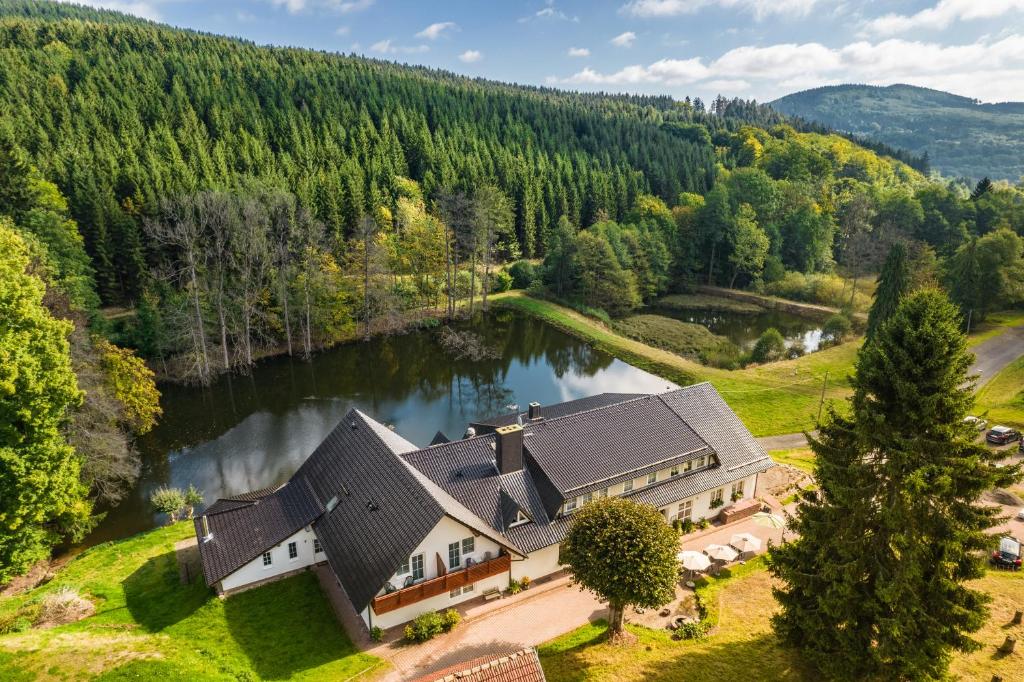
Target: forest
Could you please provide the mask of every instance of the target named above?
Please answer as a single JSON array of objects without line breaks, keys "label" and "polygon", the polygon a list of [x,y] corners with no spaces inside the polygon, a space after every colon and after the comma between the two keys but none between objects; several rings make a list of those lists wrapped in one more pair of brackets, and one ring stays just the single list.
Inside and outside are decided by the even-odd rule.
[{"label": "forest", "polygon": [[12,464],[0,472],[0,582],[24,569],[61,539],[79,537],[138,473],[130,438],[152,427],[160,412],[154,376],[203,384],[225,371],[246,371],[262,357],[280,352],[304,357],[332,344],[488,307],[488,295],[514,286],[559,299],[603,320],[621,316],[665,294],[703,283],[741,287],[844,307],[848,289],[835,284],[873,276],[896,245],[905,250],[914,281],[945,284],[965,315],[977,316],[1022,299],[1024,188],[1004,182],[968,184],[929,175],[925,161],[878,144],[871,148],[753,103],[570,93],[461,78],[450,73],[310,50],[273,48],[161,26],[103,11],[22,0],[0,0],[0,303],[13,312],[0,321],[0,455]]}]

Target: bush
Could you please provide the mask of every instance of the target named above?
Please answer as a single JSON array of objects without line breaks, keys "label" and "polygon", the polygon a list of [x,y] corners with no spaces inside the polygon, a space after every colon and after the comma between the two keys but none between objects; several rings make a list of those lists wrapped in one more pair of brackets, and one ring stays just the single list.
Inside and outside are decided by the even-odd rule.
[{"label": "bush", "polygon": [[704,621],[699,621],[695,622],[685,622],[679,625],[675,635],[679,639],[686,639],[693,640],[702,639],[707,636],[710,629],[709,625]]},{"label": "bush", "polygon": [[531,583],[531,579],[527,576],[523,576],[520,580],[520,585],[524,590],[528,589]]},{"label": "bush", "polygon": [[442,613],[434,611],[422,614],[405,626],[404,633],[406,639],[413,642],[424,642],[443,632],[449,632],[462,620],[459,613],[453,609],[448,609]]},{"label": "bush", "polygon": [[40,604],[40,609],[35,622],[38,624],[57,625],[75,622],[92,614],[95,608],[92,602],[82,596],[73,588],[65,586],[44,596]]},{"label": "bush", "polygon": [[373,626],[370,631],[370,637],[372,641],[377,642],[381,642],[383,639],[383,630],[378,626]]},{"label": "bush", "polygon": [[537,269],[531,262],[524,260],[518,260],[509,267],[508,272],[512,279],[512,287],[518,289],[527,289],[533,281],[537,279]]},{"label": "bush", "polygon": [[[466,270],[461,270],[457,272],[455,284],[456,294],[458,298],[469,298],[471,291],[471,273]],[[477,276],[475,283],[476,294],[480,292],[480,278]]]},{"label": "bush", "polygon": [[501,293],[510,290],[513,285],[513,278],[508,272],[501,270],[493,272],[490,277],[490,293]]},{"label": "bush", "polygon": [[508,590],[509,594],[513,595],[518,594],[521,590],[521,586],[519,582],[511,578],[508,585]]},{"label": "bush", "polygon": [[806,348],[802,340],[798,339],[785,350],[785,357],[788,359],[796,359],[806,354]]},{"label": "bush", "polygon": [[759,337],[751,353],[751,361],[759,363],[764,363],[778,360],[782,358],[786,350],[784,337],[776,328],[769,328]]},{"label": "bush", "polygon": [[685,322],[666,316],[654,314],[638,314],[615,321],[614,326],[615,331],[623,335],[650,345],[664,349],[685,357],[690,357],[716,367],[727,367],[738,366],[740,357],[740,348],[724,337],[716,335],[703,325]]},{"label": "bush", "polygon": [[824,324],[822,330],[823,341],[833,345],[842,343],[850,334],[852,330],[852,323],[849,317],[841,313],[830,316]]},{"label": "bush", "polygon": [[150,497],[150,503],[157,512],[168,514],[170,523],[176,522],[179,513],[185,505],[185,493],[177,488],[170,488],[162,486],[154,491]]},{"label": "bush", "polygon": [[691,533],[694,529],[694,522],[689,518],[685,518],[682,523],[682,528],[684,533]]},{"label": "bush", "polygon": [[698,522],[698,527],[702,530],[708,528],[710,525],[710,523],[706,517],[701,517]]},{"label": "bush", "polygon": [[[850,303],[849,287],[841,277],[833,274],[814,274],[808,275],[798,272],[787,272],[782,278],[767,284],[765,288],[766,293],[788,299],[840,308]],[[871,299],[865,294],[859,291],[854,294],[854,308],[863,310],[870,306]],[[769,281],[766,276],[764,281]]]}]

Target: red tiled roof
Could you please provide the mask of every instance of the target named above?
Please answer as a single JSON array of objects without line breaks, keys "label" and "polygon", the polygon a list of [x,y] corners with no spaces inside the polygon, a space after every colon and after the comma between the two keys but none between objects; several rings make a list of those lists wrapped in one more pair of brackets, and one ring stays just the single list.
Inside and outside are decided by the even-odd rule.
[{"label": "red tiled roof", "polygon": [[545,676],[535,650],[531,647],[493,659],[486,657],[454,665],[448,668],[417,678],[413,682],[545,682]]}]

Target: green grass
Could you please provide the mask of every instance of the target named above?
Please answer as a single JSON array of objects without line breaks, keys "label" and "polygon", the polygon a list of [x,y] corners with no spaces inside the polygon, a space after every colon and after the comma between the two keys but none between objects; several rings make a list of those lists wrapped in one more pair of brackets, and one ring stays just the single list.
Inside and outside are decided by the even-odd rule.
[{"label": "green grass", "polygon": [[985,321],[973,327],[968,346],[972,347],[1004,333],[1011,327],[1024,325],[1024,311],[1006,311],[988,315]]},{"label": "green grass", "polygon": [[357,651],[337,623],[330,606],[313,573],[305,573],[221,600],[199,579],[188,585],[180,584],[173,544],[193,534],[192,524],[185,522],[89,549],[67,565],[52,582],[31,592],[0,600],[0,618],[62,585],[73,586],[96,603],[96,614],[75,624],[0,636],[0,668],[14,679],[59,679],[148,680],[347,679],[361,673],[371,674],[383,665],[380,659]]},{"label": "green grass", "polygon": [[671,294],[663,297],[654,302],[653,307],[671,309],[702,310],[757,314],[765,311],[764,307],[748,302],[705,294]]},{"label": "green grass", "polygon": [[1001,424],[1024,428],[1024,357],[1021,357],[1006,367],[980,388],[978,393],[976,413],[985,414],[991,425]]},{"label": "green grass", "polygon": [[[803,663],[796,652],[783,647],[772,631],[770,620],[778,606],[771,593],[772,580],[760,561],[736,567],[731,576],[713,581],[700,591],[716,626],[709,637],[701,640],[674,641],[667,632],[626,625],[639,641],[632,645],[613,645],[606,642],[606,623],[601,621],[587,625],[537,647],[548,682],[635,682],[662,680],[677,682],[719,682],[726,680],[816,681],[821,678]],[[1024,587],[1024,573],[992,571],[974,585],[992,596],[989,619],[975,637],[983,646],[978,652],[954,656],[950,672],[958,679],[988,681],[995,673],[1007,680],[1018,679],[1024,656],[1020,648],[1012,655],[1001,657],[995,655],[995,649],[1008,634],[1024,637],[1024,626],[1007,626]]]},{"label": "green grass", "polygon": [[703,325],[685,322],[669,317],[653,314],[638,314],[614,321],[613,327],[616,332],[629,338],[699,361],[703,361],[716,356],[731,357],[735,363],[739,361],[740,349],[726,338],[715,334]]},{"label": "green grass", "polygon": [[769,454],[776,463],[789,465],[813,475],[814,463],[814,453],[807,447],[799,448],[769,451]]}]

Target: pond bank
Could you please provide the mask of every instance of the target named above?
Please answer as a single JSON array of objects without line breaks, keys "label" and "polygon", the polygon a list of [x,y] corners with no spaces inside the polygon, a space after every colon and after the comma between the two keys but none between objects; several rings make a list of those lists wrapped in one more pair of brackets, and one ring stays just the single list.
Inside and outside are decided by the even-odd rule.
[{"label": "pond bank", "polygon": [[[739,301],[751,303],[768,309],[779,310],[793,314],[806,316],[822,320],[840,312],[839,309],[823,305],[806,303],[768,296],[746,291],[709,286],[698,286],[696,289],[699,293],[727,298]],[[858,312],[853,315],[857,321],[866,322],[866,314]]]}]

